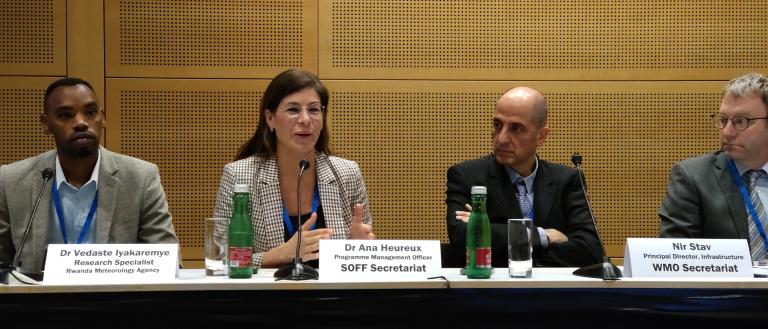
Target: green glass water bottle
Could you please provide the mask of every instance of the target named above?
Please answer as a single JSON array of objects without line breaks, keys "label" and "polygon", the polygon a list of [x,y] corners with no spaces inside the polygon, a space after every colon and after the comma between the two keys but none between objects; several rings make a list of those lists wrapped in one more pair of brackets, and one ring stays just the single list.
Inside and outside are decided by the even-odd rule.
[{"label": "green glass water bottle", "polygon": [[253,255],[253,229],[251,217],[250,206],[249,186],[246,184],[236,184],[234,189],[232,218],[231,218],[228,229],[228,268],[229,278],[251,278],[253,274],[253,267],[252,263]]},{"label": "green glass water bottle", "polygon": [[490,278],[492,270],[491,258],[491,230],[489,221],[486,210],[486,206],[487,190],[485,186],[472,186],[471,190],[472,210],[466,228],[466,250],[467,254],[466,271],[467,278]]}]

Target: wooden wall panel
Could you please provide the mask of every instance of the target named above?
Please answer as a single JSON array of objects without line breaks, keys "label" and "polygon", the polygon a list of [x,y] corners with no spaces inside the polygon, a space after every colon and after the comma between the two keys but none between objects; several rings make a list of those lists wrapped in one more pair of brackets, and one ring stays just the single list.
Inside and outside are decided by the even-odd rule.
[{"label": "wooden wall panel", "polygon": [[40,116],[43,112],[43,97],[46,87],[55,79],[47,77],[0,77],[0,115],[3,119],[0,123],[0,165],[11,163],[49,150],[55,147],[52,137],[45,134],[40,121]]},{"label": "wooden wall panel", "polygon": [[105,2],[106,22],[106,53],[107,75],[111,77],[228,78],[269,78],[289,67],[303,67],[312,71],[317,71],[317,1],[306,0],[286,1],[216,0],[192,1],[121,0]]},{"label": "wooden wall panel", "polygon": [[0,75],[45,76],[57,76],[64,75],[66,71],[66,47],[66,0],[5,0],[0,2]]},{"label": "wooden wall panel", "polygon": [[320,72],[326,79],[423,79],[474,80],[726,80],[737,74],[768,67],[768,32],[764,22],[768,10],[765,0],[645,1],[558,0],[488,1],[458,0],[454,1],[422,0],[390,1],[386,0],[320,0]]},{"label": "wooden wall panel", "polygon": [[[102,1],[84,0],[67,0],[67,75],[80,78],[89,81],[103,106],[105,97],[104,42],[104,19],[103,14],[104,10]],[[109,110],[105,108],[106,113]]]}]

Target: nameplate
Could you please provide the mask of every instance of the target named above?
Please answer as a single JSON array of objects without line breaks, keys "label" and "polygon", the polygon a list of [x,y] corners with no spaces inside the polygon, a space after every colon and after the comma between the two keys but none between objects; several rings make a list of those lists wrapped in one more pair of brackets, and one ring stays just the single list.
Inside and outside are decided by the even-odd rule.
[{"label": "nameplate", "polygon": [[644,278],[661,277],[736,277],[753,278],[752,263],[748,245],[745,239],[683,239],[661,238],[628,238],[625,249],[624,272],[626,277]]},{"label": "nameplate", "polygon": [[320,240],[319,262],[320,266],[319,275],[319,281],[403,281],[424,280],[430,277],[439,276],[441,268],[440,244],[439,240]]},{"label": "nameplate", "polygon": [[43,284],[109,284],[169,282],[175,279],[178,267],[178,244],[52,244],[48,247]]}]

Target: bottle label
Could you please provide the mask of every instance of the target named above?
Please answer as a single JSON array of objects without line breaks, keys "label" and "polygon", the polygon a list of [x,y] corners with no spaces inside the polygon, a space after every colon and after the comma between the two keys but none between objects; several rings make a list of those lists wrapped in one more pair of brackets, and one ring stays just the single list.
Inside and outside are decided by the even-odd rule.
[{"label": "bottle label", "polygon": [[229,247],[228,256],[228,263],[230,268],[244,268],[252,266],[252,261],[253,247]]},{"label": "bottle label", "polygon": [[491,247],[479,247],[475,249],[475,268],[491,268]]}]

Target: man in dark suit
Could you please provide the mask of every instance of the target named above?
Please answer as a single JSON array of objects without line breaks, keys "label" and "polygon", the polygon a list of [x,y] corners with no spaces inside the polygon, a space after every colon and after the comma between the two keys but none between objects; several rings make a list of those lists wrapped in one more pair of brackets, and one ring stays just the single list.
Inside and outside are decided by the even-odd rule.
[{"label": "man in dark suit", "polygon": [[[715,126],[720,129],[721,150],[679,162],[671,170],[666,195],[659,210],[661,237],[682,238],[715,238],[748,239],[754,261],[765,260],[765,249],[764,234],[767,230],[764,205],[768,200],[768,179],[764,173],[768,168],[768,95],[768,78],[760,74],[752,73],[733,79],[725,88],[719,112],[712,116]],[[757,218],[753,219],[752,210]],[[748,176],[755,176],[752,181]]]},{"label": "man in dark suit", "polygon": [[562,266],[577,267],[600,262],[602,253],[597,234],[589,213],[587,202],[580,186],[578,172],[572,168],[542,160],[537,157],[536,151],[545,141],[550,129],[546,126],[547,112],[546,99],[537,91],[524,86],[507,91],[497,102],[493,123],[493,154],[452,166],[447,173],[447,226],[453,255],[464,255],[466,245],[466,225],[469,215],[470,191],[472,186],[486,186],[488,192],[486,207],[492,230],[492,267],[507,267],[507,221],[511,218],[532,218],[534,227],[532,234],[534,266]]}]

